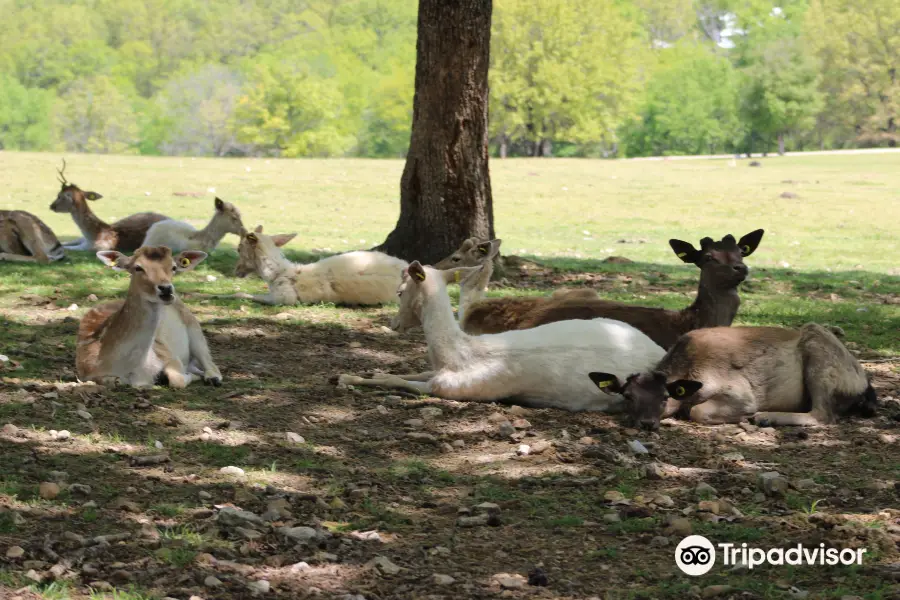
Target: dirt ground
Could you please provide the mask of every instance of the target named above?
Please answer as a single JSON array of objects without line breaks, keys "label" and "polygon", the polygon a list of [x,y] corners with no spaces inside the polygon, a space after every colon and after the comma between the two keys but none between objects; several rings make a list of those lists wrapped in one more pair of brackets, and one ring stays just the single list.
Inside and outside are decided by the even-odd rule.
[{"label": "dirt ground", "polygon": [[[12,324],[10,357],[40,357],[40,376],[17,373],[15,360],[5,363],[0,391],[0,477],[0,598],[166,598],[342,598],[350,600],[497,598],[900,598],[900,362],[867,363],[882,403],[877,417],[811,429],[734,426],[706,427],[672,420],[654,434],[630,430],[610,416],[447,401],[373,389],[338,389],[333,380],[340,373],[424,371],[428,368],[422,334],[396,335],[386,327],[393,308],[352,311],[284,306],[266,317],[242,318],[240,308],[223,312],[207,302],[198,306],[213,354],[227,381],[220,389],[196,384],[183,391],[115,389],[73,382],[75,320],[64,311],[33,307],[24,302],[14,312],[30,315],[28,327]],[[703,534],[715,542],[745,542],[765,548],[802,544],[868,549],[859,567],[716,567],[698,579],[682,574],[675,565],[674,548],[687,533]],[[572,282],[571,277],[519,266],[509,272],[507,285],[541,289]],[[778,471],[789,487],[765,491],[760,484],[760,473]],[[575,281],[603,289],[604,277],[581,273]],[[650,454],[629,451],[630,440],[640,440]]]}]

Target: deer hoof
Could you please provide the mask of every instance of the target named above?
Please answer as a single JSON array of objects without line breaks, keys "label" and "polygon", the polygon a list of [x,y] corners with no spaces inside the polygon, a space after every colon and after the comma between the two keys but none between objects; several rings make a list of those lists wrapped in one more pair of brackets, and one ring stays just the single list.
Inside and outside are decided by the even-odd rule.
[{"label": "deer hoof", "polygon": [[207,385],[211,385],[215,387],[219,387],[222,385],[222,381],[221,377],[216,376],[212,377],[204,377],[203,381]]}]

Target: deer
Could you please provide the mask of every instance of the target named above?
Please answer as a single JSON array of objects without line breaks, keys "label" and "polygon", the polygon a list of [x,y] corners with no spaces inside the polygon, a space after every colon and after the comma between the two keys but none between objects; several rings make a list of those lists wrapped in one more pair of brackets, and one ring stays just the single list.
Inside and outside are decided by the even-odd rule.
[{"label": "deer", "polygon": [[505,401],[532,407],[582,411],[616,412],[622,400],[607,399],[586,376],[599,359],[613,373],[626,374],[643,364],[642,370],[656,364],[665,351],[637,329],[625,323],[602,318],[586,321],[568,321],[552,323],[524,331],[510,331],[494,335],[471,336],[462,331],[454,317],[447,291],[447,284],[474,274],[484,266],[460,267],[441,271],[414,261],[404,272],[398,292],[400,299],[400,321],[405,320],[407,312],[417,311],[416,319],[423,324],[432,371],[408,375],[380,374],[368,378],[345,374],[338,376],[338,386],[374,386],[399,389],[454,400],[481,402]]},{"label": "deer", "polygon": [[116,250],[122,252],[132,252],[141,246],[148,230],[154,223],[170,219],[167,216],[153,212],[137,213],[117,221],[111,225],[98,218],[86,201],[97,201],[103,197],[95,191],[83,191],[75,184],[66,180],[64,173],[66,164],[64,159],[62,169],[57,169],[58,177],[62,187],[54,201],[50,206],[51,210],[57,213],[69,213],[82,233],[82,238],[76,241],[63,243],[65,249],[76,251],[97,250]]},{"label": "deer", "polygon": [[212,251],[227,234],[243,235],[246,231],[243,225],[240,212],[234,205],[216,197],[214,201],[214,213],[212,218],[205,228],[198,231],[189,223],[172,219],[160,221],[153,224],[148,230],[142,245],[147,246],[167,246],[174,252],[179,252],[185,250],[200,250],[208,253]]},{"label": "deer", "polygon": [[749,419],[760,425],[814,426],[834,423],[838,416],[858,415],[868,417],[874,416],[878,403],[876,394],[864,369],[833,333],[821,325],[810,323],[797,330],[777,327],[720,327],[694,330],[683,335],[656,366],[621,379],[620,375],[603,371],[591,372],[588,377],[603,392],[625,398],[624,411],[633,424],[649,430],[657,429],[662,418],[684,413],[692,421],[707,425],[734,423]]},{"label": "deer", "polygon": [[295,237],[296,233],[269,236],[264,233],[261,225],[242,236],[238,251],[239,257],[234,274],[240,278],[256,272],[267,284],[269,292],[261,296],[244,293],[211,296],[215,298],[236,298],[247,299],[267,305],[285,305],[330,302],[345,305],[378,305],[396,302],[396,292],[402,270],[407,266],[407,262],[380,252],[368,251],[356,251],[327,257],[310,264],[296,264],[285,257],[280,248]]},{"label": "deer", "polygon": [[130,273],[130,284],[125,299],[92,308],[80,321],[77,337],[76,370],[79,379],[107,384],[121,382],[138,388],[167,383],[172,388],[184,388],[199,376],[205,383],[218,386],[222,383],[221,373],[213,361],[199,322],[176,294],[172,279],[175,273],[192,270],[208,256],[202,251],[184,251],[173,257],[170,248],[164,247],[140,247],[131,257],[116,251],[99,251],[96,257],[114,270]]},{"label": "deer", "polygon": [[[469,322],[466,316],[467,308],[483,300],[493,273],[494,260],[498,254],[502,240],[498,239],[480,242],[475,238],[469,238],[462,243],[459,249],[441,261],[435,264],[433,268],[441,270],[462,266],[483,266],[483,268],[463,277],[458,282],[460,291],[457,317],[463,331],[473,336],[482,333],[468,326]],[[580,289],[557,289],[550,297],[520,297],[521,304],[531,306],[565,297],[597,297],[596,291],[590,288]],[[413,328],[421,327],[421,323],[417,319],[418,310],[406,310],[404,314],[404,320],[400,321],[399,314],[392,319],[390,328],[401,333]]]},{"label": "deer", "polygon": [[38,217],[25,211],[15,210],[0,210],[0,261],[9,261],[47,264],[65,259],[65,251],[53,231]]},{"label": "deer", "polygon": [[717,242],[708,237],[702,239],[698,250],[691,243],[675,239],[669,240],[670,247],[683,262],[696,265],[701,271],[697,297],[691,305],[678,311],[659,308],[637,306],[593,297],[582,290],[561,293],[549,298],[489,298],[473,303],[466,308],[462,327],[471,334],[496,333],[513,329],[526,329],[556,321],[604,317],[629,323],[642,331],[666,350],[670,348],[682,334],[695,329],[731,325],[741,304],[737,288],[746,278],[749,271],[743,260],[756,250],[765,230],[759,229],[736,240],[730,233]]}]

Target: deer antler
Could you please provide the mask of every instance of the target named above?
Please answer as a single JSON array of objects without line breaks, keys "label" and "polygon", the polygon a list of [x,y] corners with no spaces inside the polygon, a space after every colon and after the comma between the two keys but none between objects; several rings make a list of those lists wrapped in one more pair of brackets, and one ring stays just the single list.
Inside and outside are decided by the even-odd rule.
[{"label": "deer antler", "polygon": [[66,166],[66,162],[64,157],[62,160],[62,169],[57,169],[58,175],[59,181],[60,179],[61,184],[66,185],[67,181],[64,175],[64,173]]}]

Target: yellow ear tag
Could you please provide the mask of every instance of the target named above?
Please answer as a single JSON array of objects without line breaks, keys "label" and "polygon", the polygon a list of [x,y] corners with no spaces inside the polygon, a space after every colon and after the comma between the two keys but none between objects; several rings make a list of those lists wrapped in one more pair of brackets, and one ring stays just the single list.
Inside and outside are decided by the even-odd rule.
[{"label": "yellow ear tag", "polygon": [[190,258],[183,257],[180,262],[182,268],[186,268],[190,266],[191,262]]},{"label": "yellow ear tag", "polygon": [[686,393],[685,387],[680,386],[676,388],[675,393],[676,396],[684,396]]},{"label": "yellow ear tag", "polygon": [[678,253],[677,256],[679,258],[681,258],[685,257],[687,253],[683,252],[682,253]]},{"label": "yellow ear tag", "polygon": [[486,248],[480,247],[478,249],[480,253],[486,255],[488,251],[487,250]]},{"label": "yellow ear tag", "polygon": [[750,253],[750,249],[749,245],[744,245],[742,248],[744,255],[746,255]]},{"label": "yellow ear tag", "polygon": [[426,278],[426,276],[424,272],[416,272],[415,275],[415,277],[421,281],[424,281]]},{"label": "yellow ear tag", "polygon": [[455,274],[455,281],[457,284],[459,283],[461,278],[461,274],[460,271],[456,271]]},{"label": "yellow ear tag", "polygon": [[604,388],[610,386],[612,383],[612,381],[608,380],[604,381],[601,381],[596,383],[597,387],[600,388]]}]

